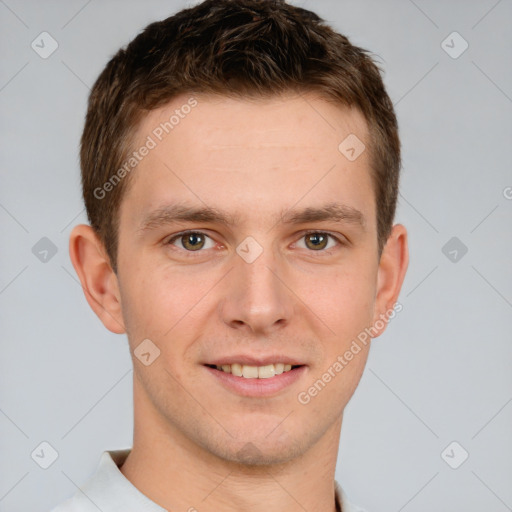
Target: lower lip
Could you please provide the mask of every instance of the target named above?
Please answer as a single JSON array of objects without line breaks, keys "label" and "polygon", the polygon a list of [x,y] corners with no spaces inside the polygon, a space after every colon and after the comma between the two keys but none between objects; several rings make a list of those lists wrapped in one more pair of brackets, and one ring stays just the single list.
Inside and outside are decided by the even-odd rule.
[{"label": "lower lip", "polygon": [[205,366],[203,367],[226,388],[242,396],[251,397],[266,397],[274,395],[293,384],[305,374],[307,367],[302,366],[269,378],[263,379],[256,378],[250,379],[236,376],[230,373]]}]

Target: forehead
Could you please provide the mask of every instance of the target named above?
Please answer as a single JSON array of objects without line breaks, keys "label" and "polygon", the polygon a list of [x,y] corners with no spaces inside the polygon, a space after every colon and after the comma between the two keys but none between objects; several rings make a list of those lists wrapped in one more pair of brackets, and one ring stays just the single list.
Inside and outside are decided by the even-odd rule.
[{"label": "forehead", "polygon": [[[236,99],[222,96],[184,94],[148,114],[138,127],[134,148],[149,144],[153,147],[134,169],[123,204],[127,201],[137,207],[134,215],[139,216],[164,203],[187,201],[220,209],[228,205],[246,211],[248,206],[257,204],[261,212],[286,208],[300,201],[304,207],[310,204],[342,201],[361,210],[372,194],[368,151],[364,150],[356,160],[350,160],[343,152],[343,142],[349,137],[355,136],[362,147],[368,147],[368,134],[366,120],[357,109],[338,106],[310,94],[292,94],[267,98]],[[367,214],[373,212],[373,205],[366,205]]]},{"label": "forehead", "polygon": [[165,145],[168,139],[179,137],[186,138],[193,134],[195,144],[208,144],[210,150],[219,149],[230,149],[241,145],[245,149],[276,146],[300,149],[311,147],[316,147],[325,150],[328,144],[344,133],[354,133],[366,141],[367,135],[367,124],[365,118],[357,108],[334,104],[312,93],[295,94],[291,92],[270,97],[255,97],[239,98],[217,95],[182,94],[163,106],[150,112],[144,117],[137,130],[136,138],[141,143],[149,134],[161,145]]}]

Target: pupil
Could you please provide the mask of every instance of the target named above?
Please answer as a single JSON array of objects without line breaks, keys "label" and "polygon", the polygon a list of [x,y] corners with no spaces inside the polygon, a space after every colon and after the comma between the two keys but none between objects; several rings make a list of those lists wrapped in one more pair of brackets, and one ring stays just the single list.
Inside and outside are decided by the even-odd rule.
[{"label": "pupil", "polygon": [[185,246],[189,245],[190,246],[194,249],[198,248],[201,244],[201,239],[200,241],[201,236],[202,235],[193,233],[186,236],[186,241]]},{"label": "pupil", "polygon": [[324,243],[326,238],[324,235],[320,234],[311,234],[313,235],[309,235],[309,238],[315,248],[321,247]]}]

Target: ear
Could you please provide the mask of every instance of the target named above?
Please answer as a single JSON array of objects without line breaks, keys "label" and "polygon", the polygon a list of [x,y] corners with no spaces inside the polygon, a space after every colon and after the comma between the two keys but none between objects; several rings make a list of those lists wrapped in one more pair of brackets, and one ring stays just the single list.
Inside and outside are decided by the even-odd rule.
[{"label": "ear", "polygon": [[372,326],[372,330],[376,333],[373,337],[380,336],[385,330],[389,319],[390,313],[395,311],[394,307],[399,295],[408,265],[409,258],[408,254],[407,233],[406,228],[401,224],[394,225],[381,254],[378,270],[377,283],[377,289]]},{"label": "ear", "polygon": [[118,334],[126,333],[122,313],[119,289],[117,277],[112,268],[106,251],[102,243],[91,226],[85,225],[77,225],[72,230],[69,242],[69,252],[72,263],[79,278],[86,298],[90,306],[108,330]]}]

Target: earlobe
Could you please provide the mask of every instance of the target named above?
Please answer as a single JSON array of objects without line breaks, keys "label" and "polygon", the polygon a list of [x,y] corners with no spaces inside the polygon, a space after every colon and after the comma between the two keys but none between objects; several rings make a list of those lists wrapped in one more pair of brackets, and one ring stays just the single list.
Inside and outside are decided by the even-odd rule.
[{"label": "earlobe", "polygon": [[[383,326],[374,330],[378,332],[374,337],[380,336],[385,330],[390,315],[394,310],[405,276],[408,265],[409,258],[408,254],[407,231],[405,227],[400,224],[394,225],[382,252],[379,264],[377,282],[377,288],[374,312],[373,326]],[[385,321],[382,320],[387,317]]]},{"label": "earlobe", "polygon": [[77,225],[71,232],[69,243],[70,258],[79,278],[88,303],[107,329],[118,334],[124,334],[125,328],[122,313],[117,277],[111,267],[110,262],[102,243],[90,225]]}]

